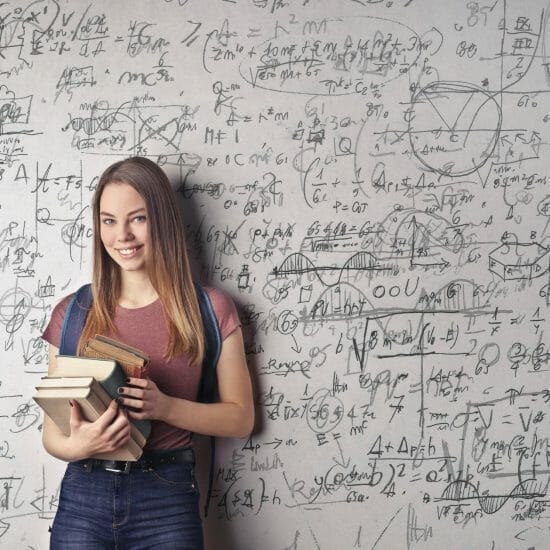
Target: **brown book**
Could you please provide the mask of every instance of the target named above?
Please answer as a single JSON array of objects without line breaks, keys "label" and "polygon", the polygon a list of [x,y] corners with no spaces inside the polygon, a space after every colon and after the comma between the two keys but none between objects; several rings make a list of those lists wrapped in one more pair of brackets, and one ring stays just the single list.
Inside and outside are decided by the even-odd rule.
[{"label": "brown book", "polygon": [[[81,386],[65,387],[47,387],[52,382],[48,382],[46,387],[38,387],[33,398],[37,403],[60,429],[66,435],[70,435],[70,400],[77,402],[81,409],[83,417],[89,421],[95,421],[107,408],[102,398],[95,393],[93,384]],[[92,458],[112,460],[137,461],[143,452],[141,446],[131,437],[127,444],[114,451],[96,454]]]},{"label": "brown book", "polygon": [[146,375],[146,369],[149,362],[148,356],[141,351],[110,338],[101,335],[97,335],[90,339],[85,343],[82,355],[86,357],[102,359],[111,359],[118,362],[128,377],[144,378]]}]

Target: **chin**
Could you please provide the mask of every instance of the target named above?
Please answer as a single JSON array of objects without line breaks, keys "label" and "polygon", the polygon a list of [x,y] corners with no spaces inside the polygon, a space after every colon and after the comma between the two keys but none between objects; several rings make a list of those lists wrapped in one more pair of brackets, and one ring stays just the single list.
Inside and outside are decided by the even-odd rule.
[{"label": "chin", "polygon": [[145,266],[144,264],[136,265],[122,265],[118,264],[122,271],[132,272],[147,271]]}]

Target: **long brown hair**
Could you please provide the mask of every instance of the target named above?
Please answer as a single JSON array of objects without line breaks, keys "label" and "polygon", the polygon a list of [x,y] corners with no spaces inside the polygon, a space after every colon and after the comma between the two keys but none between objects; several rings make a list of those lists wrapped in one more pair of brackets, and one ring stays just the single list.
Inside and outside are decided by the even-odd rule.
[{"label": "long brown hair", "polygon": [[176,196],[164,171],[154,162],[146,158],[136,156],[115,163],[108,167],[100,177],[93,201],[93,272],[92,283],[93,305],[80,338],[79,347],[90,337],[110,331],[116,333],[112,319],[121,293],[121,275],[119,266],[108,255],[101,241],[100,232],[100,200],[105,187],[110,184],[130,184],[145,201],[150,244],[147,259],[147,267],[150,280],[161,300],[169,330],[169,343],[164,357],[171,358],[186,352],[194,362],[201,363],[204,355],[204,334],[198,301],[192,278],[185,242],[183,220],[177,205]]}]

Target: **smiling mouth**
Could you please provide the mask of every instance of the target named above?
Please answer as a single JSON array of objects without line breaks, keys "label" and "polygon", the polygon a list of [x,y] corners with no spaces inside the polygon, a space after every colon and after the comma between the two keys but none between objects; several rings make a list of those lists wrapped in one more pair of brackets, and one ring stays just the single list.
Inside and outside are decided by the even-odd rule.
[{"label": "smiling mouth", "polygon": [[139,246],[135,247],[121,249],[118,249],[117,252],[122,256],[126,258],[132,257],[141,247],[142,246]]}]

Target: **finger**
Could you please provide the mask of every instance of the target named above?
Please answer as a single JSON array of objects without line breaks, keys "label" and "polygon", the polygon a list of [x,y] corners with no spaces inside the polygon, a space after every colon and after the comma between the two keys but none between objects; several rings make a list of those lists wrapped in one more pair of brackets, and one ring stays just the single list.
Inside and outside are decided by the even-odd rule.
[{"label": "finger", "polygon": [[149,417],[145,411],[141,410],[142,411],[134,410],[129,410],[128,413],[129,418],[133,420],[144,420],[149,419]]},{"label": "finger", "polygon": [[130,430],[130,424],[128,419],[126,415],[118,416],[117,419],[111,424],[106,432],[112,437],[117,434],[121,432],[125,432]]},{"label": "finger", "polygon": [[128,386],[132,386],[140,388],[144,388],[148,386],[149,380],[145,378],[139,378],[131,377],[126,379],[126,383]]},{"label": "finger", "polygon": [[128,430],[122,430],[115,433],[106,433],[105,436],[106,445],[112,450],[116,449],[128,441],[130,436],[130,432],[128,428]]},{"label": "finger", "polygon": [[134,398],[139,399],[143,399],[145,391],[144,389],[139,389],[126,386],[122,387],[120,387],[117,391],[119,395],[126,397]]},{"label": "finger", "polygon": [[118,433],[113,439],[113,443],[115,449],[123,445],[129,441],[130,437],[130,430],[127,431]]},{"label": "finger", "polygon": [[130,424],[129,423],[127,412],[125,406],[119,406],[117,414],[110,426],[114,427],[115,430],[117,430]]},{"label": "finger", "polygon": [[125,414],[119,414],[116,418],[103,432],[106,439],[112,442],[112,441],[120,439],[120,437],[124,437],[125,434],[130,433],[130,426],[129,421]]},{"label": "finger", "polygon": [[121,401],[122,405],[128,409],[129,409],[128,412],[131,412],[131,410],[142,410],[144,407],[144,402],[142,399],[129,397],[125,397],[123,398],[119,398]]},{"label": "finger", "polygon": [[101,415],[98,419],[97,422],[106,427],[111,424],[116,417],[119,411],[118,403],[114,400],[112,400],[107,408]]}]

